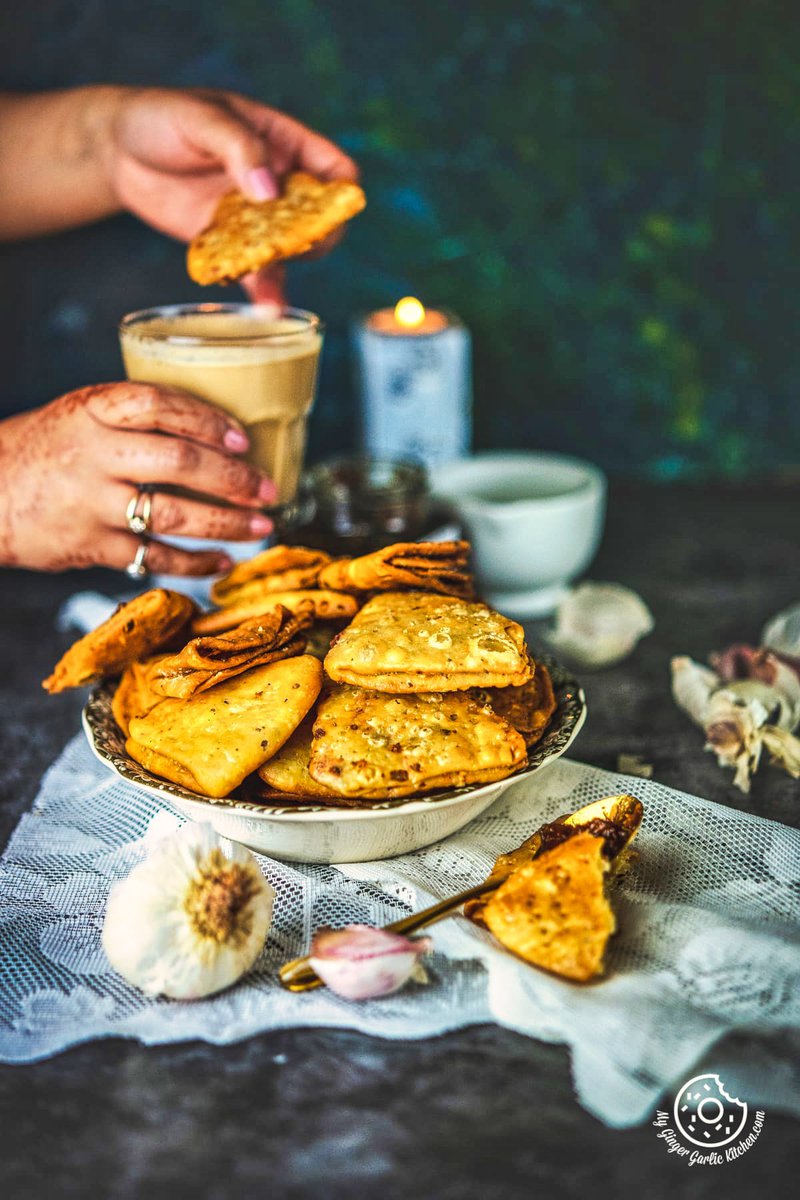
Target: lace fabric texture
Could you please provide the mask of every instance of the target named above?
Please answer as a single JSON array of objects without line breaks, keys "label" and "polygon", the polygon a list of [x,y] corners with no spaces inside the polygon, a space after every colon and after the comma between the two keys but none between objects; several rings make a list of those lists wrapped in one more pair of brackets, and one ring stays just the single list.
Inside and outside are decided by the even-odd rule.
[{"label": "lace fabric texture", "polygon": [[[150,1045],[196,1038],[222,1045],[263,1031],[292,1026],[346,1028],[385,1038],[422,1038],[478,1023],[494,1022],[538,1039],[568,1044],[578,1101],[605,1123],[621,1128],[650,1118],[661,1094],[687,1078],[705,1060],[748,1100],[800,1112],[797,1047],[800,1040],[800,832],[641,780],[612,774],[563,759],[507,791],[489,810],[448,841],[393,860],[333,867],[286,864],[258,855],[260,866],[277,891],[272,931],[255,969],[234,988],[204,1001],[180,1002],[145,997],[112,972],[101,947],[101,932],[108,890],[146,854],[149,844],[185,822],[176,810],[115,777],[96,761],[79,734],[47,773],[31,812],[22,818],[0,862],[0,1060],[19,1063],[41,1059],[82,1041],[111,1036],[132,1037]],[[521,963],[461,917],[434,926],[429,986],[410,984],[396,996],[354,1004],[321,989],[297,996],[282,990],[276,976],[281,963],[306,951],[313,931],[320,925],[384,924],[485,878],[499,852],[515,847],[543,822],[604,795],[626,791],[637,794],[646,806],[637,862],[614,887],[619,933],[611,942],[606,979],[586,987],[566,983]],[[730,1033],[747,1033],[748,1041],[719,1042]]]}]

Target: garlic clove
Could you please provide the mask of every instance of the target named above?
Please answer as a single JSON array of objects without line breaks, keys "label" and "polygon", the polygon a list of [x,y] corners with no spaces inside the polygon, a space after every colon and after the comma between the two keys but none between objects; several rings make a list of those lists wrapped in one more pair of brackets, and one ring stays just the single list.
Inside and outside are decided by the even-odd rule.
[{"label": "garlic clove", "polygon": [[427,983],[427,977],[419,960],[433,946],[430,938],[411,939],[387,930],[361,925],[351,925],[339,930],[321,929],[315,934],[309,955],[309,962],[314,971],[333,992],[347,999],[360,1000],[380,997],[396,992],[410,979]]},{"label": "garlic clove", "polygon": [[195,1000],[229,987],[251,968],[263,947],[271,922],[275,891],[264,878],[252,853],[242,846],[219,837],[210,825],[189,823],[177,833],[159,841],[141,864],[111,889],[103,930],[103,946],[110,963],[126,980],[148,994]]},{"label": "garlic clove", "polygon": [[780,612],[767,623],[761,635],[761,645],[781,655],[800,660],[800,604],[796,604]]},{"label": "garlic clove", "polygon": [[721,684],[715,672],[685,656],[678,656],[671,659],[672,683],[672,690],[675,701],[701,729],[705,727],[709,709],[711,697]]},{"label": "garlic clove", "polygon": [[609,666],[627,657],[641,638],[652,631],[654,624],[652,615],[644,602],[636,593],[622,585],[587,582],[568,592],[557,608],[554,628],[548,635],[548,639],[556,649],[584,667],[597,668]]}]

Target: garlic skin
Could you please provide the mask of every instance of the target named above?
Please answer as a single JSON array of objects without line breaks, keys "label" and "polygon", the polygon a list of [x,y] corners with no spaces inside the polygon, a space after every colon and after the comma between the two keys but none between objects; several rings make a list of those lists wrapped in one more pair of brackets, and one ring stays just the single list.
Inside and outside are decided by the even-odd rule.
[{"label": "garlic skin", "polygon": [[634,591],[617,584],[585,582],[568,592],[556,610],[555,627],[548,635],[548,639],[557,650],[567,655],[579,665],[595,669],[609,666],[626,658],[641,638],[653,630],[655,620],[644,602]]},{"label": "garlic skin", "polygon": [[195,999],[211,995],[233,984],[250,969],[261,951],[270,927],[275,891],[261,873],[255,858],[245,847],[218,836],[209,823],[188,823],[180,831],[157,842],[147,859],[110,890],[101,943],[111,964],[127,981],[148,994],[181,999]]},{"label": "garlic skin", "polygon": [[315,934],[309,955],[309,963],[315,972],[332,991],[346,999],[362,1000],[393,994],[412,978],[421,983],[427,982],[427,976],[419,959],[433,946],[430,938],[411,939],[387,930],[363,925],[351,925],[339,930],[321,929]]}]

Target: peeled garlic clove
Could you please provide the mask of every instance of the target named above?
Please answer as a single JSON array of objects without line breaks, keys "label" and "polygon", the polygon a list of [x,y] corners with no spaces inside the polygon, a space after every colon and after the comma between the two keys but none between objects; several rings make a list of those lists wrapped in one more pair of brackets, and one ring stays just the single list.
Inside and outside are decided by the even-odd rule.
[{"label": "peeled garlic clove", "polygon": [[241,845],[219,837],[210,824],[190,824],[158,842],[144,861],[112,888],[107,907],[102,940],[109,962],[127,981],[147,993],[188,1000],[210,995],[231,985],[250,969],[263,947],[271,922],[275,891],[264,878],[253,854]]},{"label": "peeled garlic clove", "polygon": [[789,658],[800,659],[800,603],[780,612],[767,623],[761,635],[761,641],[763,646]]},{"label": "peeled garlic clove", "polygon": [[671,664],[673,697],[680,708],[684,710],[698,726],[705,728],[712,695],[720,688],[720,681],[715,672],[684,655],[672,659]]},{"label": "peeled garlic clove", "polygon": [[553,646],[583,666],[598,668],[621,661],[631,652],[639,640],[654,628],[653,616],[643,601],[634,591],[617,584],[584,583],[569,592],[560,603],[556,612],[555,627],[548,637]]},{"label": "peeled garlic clove", "polygon": [[411,939],[387,930],[361,925],[351,925],[339,930],[320,929],[313,940],[308,960],[314,971],[333,992],[347,999],[360,1000],[385,996],[397,991],[412,977],[425,983],[424,969],[418,959],[433,946],[430,938]]}]

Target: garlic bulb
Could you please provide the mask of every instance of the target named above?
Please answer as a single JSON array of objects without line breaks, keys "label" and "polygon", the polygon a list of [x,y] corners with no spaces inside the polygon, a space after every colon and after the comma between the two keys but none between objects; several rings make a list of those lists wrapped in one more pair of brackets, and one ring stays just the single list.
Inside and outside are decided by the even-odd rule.
[{"label": "garlic bulb", "polygon": [[598,668],[609,666],[627,657],[640,639],[654,629],[653,617],[642,599],[634,592],[620,585],[585,582],[566,594],[556,610],[555,627],[547,637],[555,648],[585,667]]},{"label": "garlic bulb", "polygon": [[231,985],[250,969],[262,949],[271,924],[274,890],[262,875],[254,856],[244,847],[217,836],[211,825],[189,823],[177,833],[159,841],[146,859],[112,889],[107,906],[102,942],[110,963],[127,981],[149,994],[189,1000],[210,995]]},{"label": "garlic bulb", "polygon": [[398,990],[411,978],[422,983],[427,982],[427,975],[418,959],[432,947],[431,938],[411,939],[387,930],[361,925],[351,925],[340,930],[320,929],[314,937],[309,955],[309,962],[315,972],[331,990],[347,999],[360,1000],[388,995]]}]

